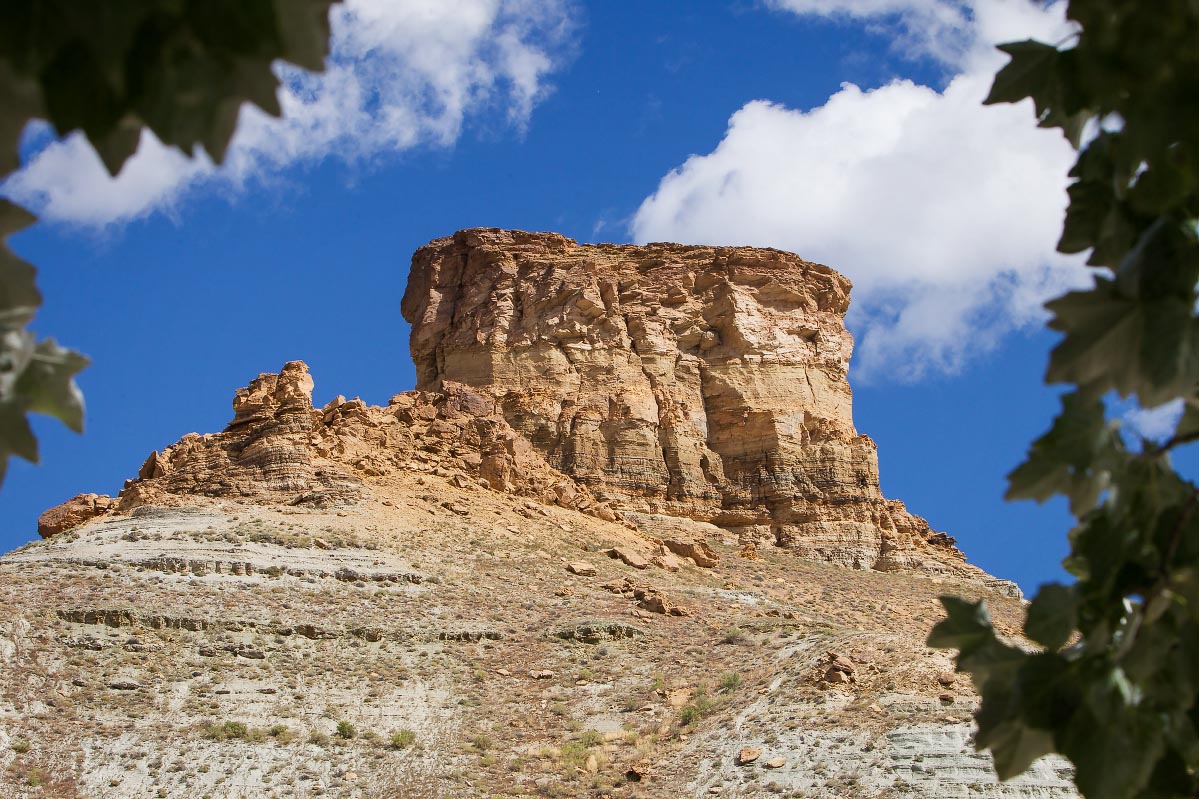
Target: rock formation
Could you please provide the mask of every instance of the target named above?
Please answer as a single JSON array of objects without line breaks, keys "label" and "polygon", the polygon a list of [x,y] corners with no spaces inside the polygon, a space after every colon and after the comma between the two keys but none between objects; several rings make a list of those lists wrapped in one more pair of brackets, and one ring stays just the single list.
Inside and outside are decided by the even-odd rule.
[{"label": "rock formation", "polygon": [[474,228],[432,242],[415,253],[402,313],[412,325],[411,348],[421,390],[436,390],[448,381],[464,383],[491,397],[511,427],[531,442],[551,465],[628,511],[708,521],[735,533],[741,540],[766,542],[794,550],[798,555],[859,568],[957,570],[963,561],[951,540],[880,492],[875,442],[854,430],[847,372],[853,340],[843,324],[851,282],[832,269],[777,250],[745,247],[582,245],[560,235]]},{"label": "rock formation", "polygon": [[222,433],[184,436],[180,441],[148,456],[135,479],[128,480],[118,498],[84,494],[45,512],[38,523],[41,537],[50,537],[109,512],[123,513],[145,505],[177,505],[197,496],[225,497],[272,505],[330,506],[353,503],[363,495],[365,480],[383,478],[398,471],[424,471],[575,510],[614,522],[620,516],[582,486],[548,466],[538,452],[494,412],[491,402],[468,387],[446,380],[437,391],[407,392],[393,396],[386,407],[369,406],[360,399],[335,398],[322,409],[314,409],[311,398],[314,383],[303,361],[287,362],[278,374],[265,372],[234,394],[234,417]]},{"label": "rock formation", "polygon": [[149,457],[116,501],[82,495],[43,516],[42,535],[56,534],[97,515],[199,495],[295,505],[349,504],[362,496],[364,482],[405,469],[443,469],[502,492],[540,499],[610,520],[629,519],[649,539],[686,554],[711,535],[732,536],[745,547],[778,546],[809,559],[880,571],[913,570],[990,579],[965,561],[952,540],[880,492],[875,443],[854,429],[847,371],[853,340],[843,324],[851,283],[832,269],[781,251],[743,247],[581,245],[559,235],[475,228],[432,242],[415,253],[402,312],[412,324],[411,349],[418,376],[417,390],[396,395],[384,409],[340,397],[319,411],[312,407],[313,380],[303,362],[288,362],[278,374],[263,374],[235,393],[232,420],[221,434],[190,435]]},{"label": "rock formation", "polygon": [[998,784],[988,756],[969,746],[977,695],[949,672],[950,655],[924,645],[945,594],[986,599],[1000,635],[1018,641],[1025,609],[1016,589],[965,563],[951,540],[880,493],[874,443],[854,431],[846,373],[851,341],[842,324],[850,284],[832,270],[781,252],[746,248],[581,246],[555,235],[472,229],[419,250],[404,305],[421,384],[380,407],[340,396],[316,409],[308,366],[296,360],[236,391],[229,425],[153,452],[116,498],[84,493],[41,516],[38,540],[0,558],[0,797],[49,797],[385,797],[604,796],[649,799],[762,796],[926,796],[989,799],[1074,799],[1068,763],[1049,756],[1016,780]]}]

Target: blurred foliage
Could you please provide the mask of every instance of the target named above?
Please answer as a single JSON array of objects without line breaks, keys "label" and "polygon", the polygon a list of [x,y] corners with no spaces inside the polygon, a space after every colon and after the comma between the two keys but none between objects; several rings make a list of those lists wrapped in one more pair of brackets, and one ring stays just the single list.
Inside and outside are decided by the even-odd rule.
[{"label": "blurred foliage", "polygon": [[[114,176],[136,150],[146,128],[164,143],[196,156],[199,147],[219,163],[233,134],[242,104],[249,101],[276,117],[280,113],[273,62],[286,61],[313,71],[321,71],[329,40],[329,10],[334,0],[21,0],[0,3],[0,181],[19,167],[19,141],[30,120],[46,119],[61,137],[81,130]],[[77,432],[82,430],[83,400],[73,378],[89,361],[47,339],[39,342],[28,328],[42,299],[35,285],[36,270],[9,250],[6,237],[36,221],[31,214],[5,200],[0,200],[0,481],[12,454],[36,462],[39,450],[26,416],[33,411],[57,417]]]},{"label": "blurred foliage", "polygon": [[[1199,490],[1172,469],[1171,451],[1199,439],[1199,294],[1199,4],[1193,0],[1070,0],[1067,15],[1078,27],[1076,36],[1056,46],[1030,40],[1001,46],[1011,59],[996,76],[988,104],[1032,99],[1040,126],[1059,128],[1079,151],[1058,251],[1089,254],[1094,285],[1050,301],[1050,328],[1063,334],[1050,356],[1046,382],[1073,384],[1050,431],[1033,443],[1026,461],[1009,475],[1008,499],[1066,497],[1077,520],[1064,566],[1077,579],[1072,585],[1043,585],[1027,609],[1023,633],[1035,647],[998,638],[984,604],[943,596],[947,617],[931,631],[929,646],[957,649],[957,669],[969,673],[981,696],[976,746],[991,750],[1000,779],[1014,777],[1045,753],[1060,752],[1074,763],[1076,785],[1088,799],[1199,796]],[[1128,443],[1104,403],[1113,393],[1149,409],[1180,400],[1184,410],[1176,430],[1165,440]]]}]

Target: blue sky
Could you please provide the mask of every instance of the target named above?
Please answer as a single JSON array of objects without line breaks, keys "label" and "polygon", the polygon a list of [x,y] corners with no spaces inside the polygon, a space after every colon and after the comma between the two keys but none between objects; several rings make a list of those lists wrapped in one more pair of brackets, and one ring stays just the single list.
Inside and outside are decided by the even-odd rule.
[{"label": "blue sky", "polygon": [[1086,278],[1082,265],[1054,253],[1071,153],[1057,134],[1035,129],[1027,107],[983,108],[978,104],[1001,57],[993,43],[1061,32],[1061,10],[1017,0],[712,0],[697,2],[462,0],[452,3],[358,0],[337,12],[334,67],[325,79],[288,74],[291,123],[277,124],[247,113],[225,168],[188,161],[150,141],[116,182],[101,175],[84,142],[31,133],[25,168],[3,190],[41,212],[43,221],[10,243],[38,268],[46,301],[34,327],[94,359],[79,379],[88,403],[87,433],[77,437],[51,421],[38,422],[42,465],[14,461],[0,495],[0,551],[33,539],[40,511],[83,491],[115,494],[148,454],[187,433],[219,431],[229,419],[233,390],[297,357],[311,364],[318,403],[340,393],[378,403],[415,383],[399,306],[411,251],[431,239],[474,225],[556,231],[586,242],[663,240],[778,246],[836,267],[856,281],[850,323],[860,345],[851,371],[857,428],[879,441],[883,490],[955,537],[974,563],[1029,590],[1060,577],[1070,519],[1061,505],[1004,504],[1003,478],[1055,412],[1055,391],[1040,384],[1051,336],[1042,330],[1041,301]]}]

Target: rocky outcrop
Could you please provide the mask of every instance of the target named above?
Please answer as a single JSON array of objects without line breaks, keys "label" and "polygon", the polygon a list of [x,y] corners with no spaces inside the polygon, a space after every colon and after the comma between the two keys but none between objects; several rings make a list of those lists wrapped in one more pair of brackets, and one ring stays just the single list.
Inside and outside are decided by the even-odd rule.
[{"label": "rocky outcrop", "polygon": [[313,379],[302,361],[287,362],[279,373],[264,373],[236,392],[232,403],[234,415],[222,433],[201,435],[190,433],[176,443],[147,457],[135,479],[126,482],[119,507],[124,510],[161,500],[162,495],[191,495],[259,499],[283,503],[297,501],[332,503],[349,501],[360,495],[361,481],[352,470],[321,464],[317,447],[321,415],[312,406]]},{"label": "rocky outcrop", "polygon": [[422,472],[454,481],[459,489],[472,485],[577,510],[611,522],[621,518],[608,504],[597,500],[587,488],[549,466],[539,452],[495,411],[492,400],[461,384],[444,381],[437,391],[407,392],[393,396],[386,407],[370,406],[361,400],[339,396],[317,411],[312,404],[313,381],[304,362],[292,361],[277,373],[263,373],[233,396],[233,419],[221,434],[189,434],[171,446],[151,453],[116,499],[83,494],[43,513],[38,530],[44,538],[71,529],[107,512],[127,512],[142,506],[180,504],[195,496],[225,497],[266,504],[324,507],[355,502],[369,490],[368,482],[402,471]]},{"label": "rocky outcrop", "polygon": [[711,522],[747,541],[770,542],[806,557],[861,568],[941,571],[967,568],[953,542],[880,492],[875,442],[854,430],[847,371],[853,340],[843,324],[851,282],[832,269],[777,250],[742,247],[582,245],[560,235],[474,228],[432,242],[415,253],[402,313],[412,325],[411,348],[421,390],[437,390],[450,381],[467,384],[492,399],[509,424],[543,454],[548,463],[629,512],[663,514]]},{"label": "rocky outcrop", "polygon": [[106,495],[88,494],[77,494],[71,499],[42,513],[38,521],[38,532],[41,537],[45,538],[74,528],[113,509],[117,505],[116,500]]}]

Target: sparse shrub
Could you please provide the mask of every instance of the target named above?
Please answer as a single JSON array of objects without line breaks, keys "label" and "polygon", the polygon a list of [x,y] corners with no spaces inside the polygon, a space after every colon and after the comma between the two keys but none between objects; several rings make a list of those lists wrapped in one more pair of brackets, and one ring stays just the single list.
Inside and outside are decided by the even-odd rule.
[{"label": "sparse shrub", "polygon": [[288,743],[294,738],[294,734],[288,726],[280,724],[276,724],[269,728],[268,734],[278,742],[284,744]]},{"label": "sparse shrub", "polygon": [[412,745],[416,739],[416,732],[410,729],[402,729],[392,733],[390,738],[391,746],[396,749],[403,749]]},{"label": "sparse shrub", "polygon": [[329,736],[322,732],[313,730],[308,739],[309,743],[319,746],[326,746],[329,742]]},{"label": "sparse shrub", "polygon": [[724,672],[720,677],[720,686],[726,692],[731,693],[741,686],[741,677],[738,672]]},{"label": "sparse shrub", "polygon": [[472,740],[474,747],[481,751],[485,751],[493,745],[493,741],[488,735],[480,733],[475,736]]},{"label": "sparse shrub", "polygon": [[697,691],[691,703],[685,706],[680,713],[680,723],[685,726],[695,723],[715,710],[715,702],[708,696],[705,688],[701,686]]},{"label": "sparse shrub", "polygon": [[30,745],[26,740],[17,738],[13,740],[11,744],[11,749],[18,754],[23,754],[29,751]]},{"label": "sparse shrub", "polygon": [[347,740],[355,738],[357,734],[355,727],[349,722],[345,720],[342,720],[337,723],[336,733],[339,738]]},{"label": "sparse shrub", "polygon": [[243,722],[231,721],[211,725],[204,730],[204,737],[208,738],[215,741],[222,741],[228,739],[245,739],[249,731],[247,727]]},{"label": "sparse shrub", "polygon": [[740,643],[746,640],[745,632],[739,627],[733,626],[725,629],[722,633],[721,640],[726,644],[735,644]]},{"label": "sparse shrub", "polygon": [[579,741],[583,746],[590,747],[596,746],[603,742],[603,734],[596,730],[592,729],[588,729],[583,731],[579,738]]}]

